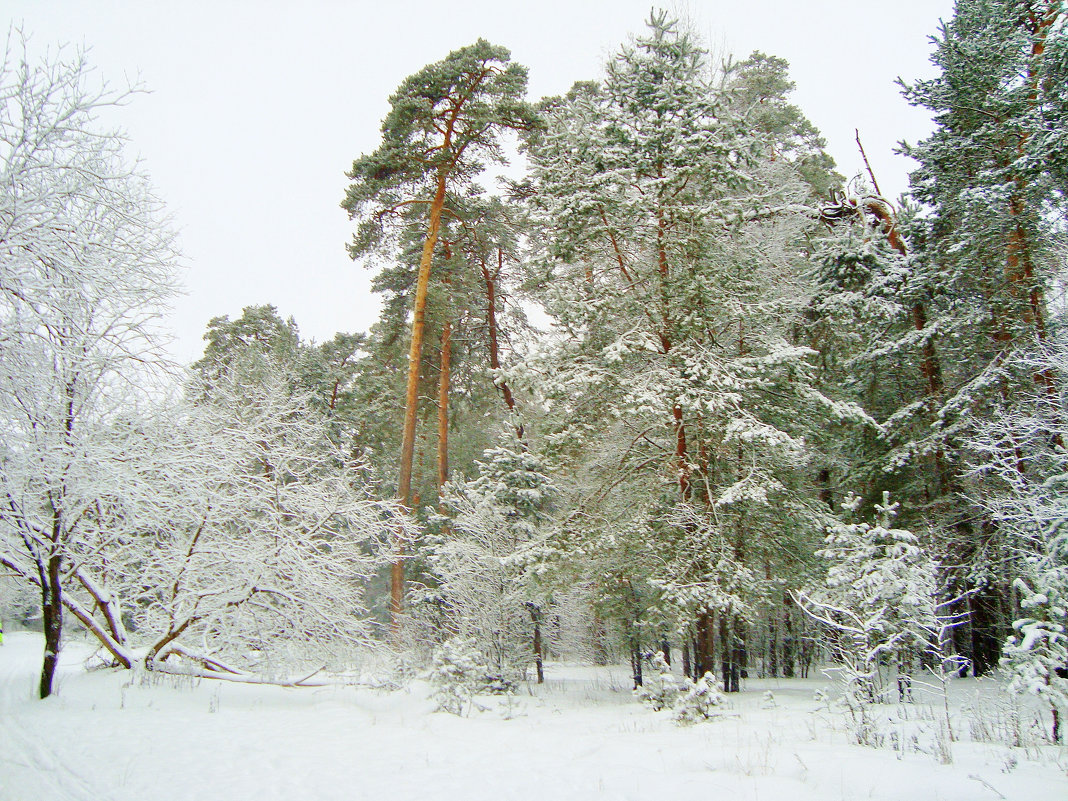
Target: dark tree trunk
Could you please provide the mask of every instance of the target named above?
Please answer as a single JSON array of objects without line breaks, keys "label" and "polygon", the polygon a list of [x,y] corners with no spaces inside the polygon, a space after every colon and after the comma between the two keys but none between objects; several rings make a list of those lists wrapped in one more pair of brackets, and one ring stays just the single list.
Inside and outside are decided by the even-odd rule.
[{"label": "dark tree trunk", "polygon": [[734,693],[740,691],[741,666],[738,660],[739,650],[735,641],[732,623],[736,621],[729,621],[727,615],[721,615],[719,630],[722,665],[723,687],[725,693]]},{"label": "dark tree trunk", "polygon": [[535,661],[537,681],[538,684],[544,684],[543,648],[541,626],[541,611],[539,607],[532,603],[528,605],[532,619],[533,625],[533,650]]},{"label": "dark tree trunk", "polygon": [[784,592],[782,617],[783,629],[782,652],[782,676],[788,678],[792,678],[796,675],[794,665],[795,659],[795,637],[792,612],[793,602],[788,592]]},{"label": "dark tree trunk", "polygon": [[774,617],[770,616],[768,621],[767,652],[765,674],[771,678],[779,678],[779,633]]},{"label": "dark tree trunk", "polygon": [[640,643],[640,639],[637,633],[633,628],[629,640],[629,647],[633,681],[633,686],[635,690],[643,686],[643,678],[642,659]]},{"label": "dark tree trunk", "polygon": [[663,656],[665,662],[669,667],[671,664],[671,650],[669,641],[665,638],[662,638],[660,645],[660,650]]},{"label": "dark tree trunk", "polygon": [[973,675],[977,677],[985,675],[998,666],[1001,642],[999,620],[1000,597],[992,587],[986,586],[969,595],[971,641],[971,655]]},{"label": "dark tree trunk", "polygon": [[713,613],[705,612],[698,616],[693,659],[693,677],[696,681],[707,673],[715,671],[714,622],[715,618]]},{"label": "dark tree trunk", "polygon": [[835,511],[834,504],[833,493],[830,482],[830,469],[824,468],[819,471],[818,478],[820,500],[825,503],[832,512]]},{"label": "dark tree trunk", "polygon": [[689,641],[683,640],[682,651],[683,673],[686,678],[694,678],[693,669],[692,670]]},{"label": "dark tree trunk", "polygon": [[801,678],[808,678],[810,668],[815,656],[815,642],[804,629],[799,633],[800,651],[799,665]]},{"label": "dark tree trunk", "polygon": [[[501,367],[499,352],[499,339],[496,308],[496,283],[503,269],[504,258],[502,248],[497,248],[497,269],[495,273],[491,273],[483,259],[481,269],[486,289],[487,303],[487,319],[489,352],[491,369],[497,372]],[[516,402],[509,386],[505,380],[495,381],[509,411],[512,415],[517,438],[521,446],[525,449],[526,445],[524,426],[515,415],[516,409]]]},{"label": "dark tree trunk", "polygon": [[43,631],[45,640],[44,653],[39,689],[39,697],[43,699],[49,697],[53,692],[54,677],[61,645],[63,620],[62,589],[61,582],[62,556],[54,555],[49,558],[47,565],[47,581],[42,587],[42,613]]},{"label": "dark tree trunk", "polygon": [[[772,678],[779,678],[779,633],[774,605],[768,610],[766,626],[766,638],[763,663],[763,674]],[[765,576],[770,586],[773,581],[773,572],[771,562],[765,559]]]}]

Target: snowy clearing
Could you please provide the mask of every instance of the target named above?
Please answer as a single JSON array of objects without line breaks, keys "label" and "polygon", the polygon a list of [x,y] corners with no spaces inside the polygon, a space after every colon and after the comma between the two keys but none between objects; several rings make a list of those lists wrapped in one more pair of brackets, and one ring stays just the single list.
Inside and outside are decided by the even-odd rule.
[{"label": "snowy clearing", "polygon": [[[994,682],[959,681],[952,689],[953,727],[963,741],[952,744],[953,765],[940,764],[935,746],[938,724],[930,696],[906,707],[884,707],[898,722],[887,726],[889,745],[879,750],[851,745],[841,713],[814,695],[831,680],[750,680],[720,720],[679,728],[666,712],[654,712],[633,699],[626,669],[549,664],[546,685],[525,687],[515,699],[479,698],[486,709],[463,718],[437,712],[427,684],[416,680],[405,690],[388,692],[348,686],[296,689],[237,685],[111,670],[85,671],[89,647],[73,642],[62,653],[57,696],[40,702],[34,698],[43,638],[35,633],[12,633],[0,651],[0,797],[8,801],[116,801],[123,799],[311,799],[434,798],[439,799],[734,799],[968,801],[1003,798],[1033,801],[1068,799],[1068,749],[1045,745],[1022,748],[968,741],[979,719],[992,727],[1003,717]],[[984,699],[980,716],[968,711],[978,697]],[[892,742],[905,743],[905,754],[893,750]]]}]

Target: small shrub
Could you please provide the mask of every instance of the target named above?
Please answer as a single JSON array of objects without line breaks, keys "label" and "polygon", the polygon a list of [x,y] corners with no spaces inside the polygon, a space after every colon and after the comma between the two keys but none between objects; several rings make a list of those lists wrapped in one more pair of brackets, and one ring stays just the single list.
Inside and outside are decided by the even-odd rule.
[{"label": "small shrub", "polygon": [[689,724],[712,718],[716,714],[716,710],[725,703],[726,697],[720,689],[715,676],[709,672],[695,682],[686,679],[687,690],[676,702],[673,707],[676,721],[681,724]]},{"label": "small shrub", "polygon": [[433,697],[437,701],[439,710],[458,715],[470,712],[474,696],[481,693],[512,694],[516,689],[515,683],[491,672],[486,665],[481,653],[469,639],[455,638],[444,643],[434,650],[433,665],[428,677],[431,684],[434,688]]},{"label": "small shrub", "polygon": [[668,709],[673,711],[675,721],[683,725],[713,718],[716,709],[727,699],[720,689],[713,674],[708,672],[696,682],[673,674],[662,653],[658,652],[652,659],[652,667],[655,672],[644,686],[635,691],[638,698],[648,704],[656,711]]},{"label": "small shrub", "polygon": [[652,658],[650,667],[655,673],[648,677],[644,685],[634,691],[639,699],[648,704],[656,711],[672,708],[678,700],[688,689],[688,678],[674,676],[662,652],[657,652]]}]

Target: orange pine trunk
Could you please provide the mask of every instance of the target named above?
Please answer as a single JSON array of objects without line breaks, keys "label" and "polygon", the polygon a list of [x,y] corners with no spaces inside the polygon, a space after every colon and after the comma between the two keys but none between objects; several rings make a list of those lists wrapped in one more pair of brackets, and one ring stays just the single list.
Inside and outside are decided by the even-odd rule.
[{"label": "orange pine trunk", "polygon": [[[407,382],[406,402],[398,487],[399,500],[407,508],[411,508],[412,494],[412,476],[422,343],[425,324],[425,312],[433,253],[439,233],[446,192],[446,170],[439,170],[436,191],[431,205],[427,234],[423,247],[418,275],[414,307]],[[395,553],[391,571],[391,592],[390,601],[391,625],[394,635],[398,635],[400,628],[400,617],[403,607],[405,542],[403,536],[398,536],[394,549]]]}]

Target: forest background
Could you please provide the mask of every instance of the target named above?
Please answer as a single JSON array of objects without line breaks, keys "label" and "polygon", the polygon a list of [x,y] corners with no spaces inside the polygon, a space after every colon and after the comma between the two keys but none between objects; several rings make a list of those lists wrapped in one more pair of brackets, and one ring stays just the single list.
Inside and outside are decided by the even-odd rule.
[{"label": "forest background", "polygon": [[[13,34],[5,66],[3,566],[21,588],[11,602],[46,634],[40,694],[49,696],[67,615],[95,636],[113,664],[239,680],[288,681],[314,663],[342,668],[360,649],[389,646],[505,690],[551,654],[583,654],[598,662],[629,655],[635,686],[643,686],[650,653],[678,654],[692,692],[712,673],[720,691],[736,692],[747,674],[793,677],[827,655],[845,667],[847,703],[863,742],[868,704],[907,689],[920,670],[983,675],[1003,663],[1014,686],[1042,697],[1057,741],[1066,697],[1063,313],[1066,35],[1062,2],[961,2],[933,41],[936,76],[902,86],[908,100],[936,116],[934,133],[905,150],[916,163],[909,200],[886,199],[871,165],[850,181],[837,174],[818,132],[792,100],[788,64],[775,56],[713,57],[685,21],[654,9],[643,31],[608,57],[601,77],[535,103],[527,100],[527,74],[506,49],[480,39],[411,74],[389,98],[379,142],[362,149],[335,195],[352,219],[351,257],[372,260],[382,311],[369,331],[312,342],[267,303],[209,321],[204,354],[182,378],[162,355],[157,324],[175,289],[175,245],[159,203],[116,139],[97,126],[131,97],[99,86],[73,51],[57,53],[43,70]],[[528,167],[499,185],[485,168],[502,163],[517,146]],[[534,308],[552,328],[528,324]]]}]

